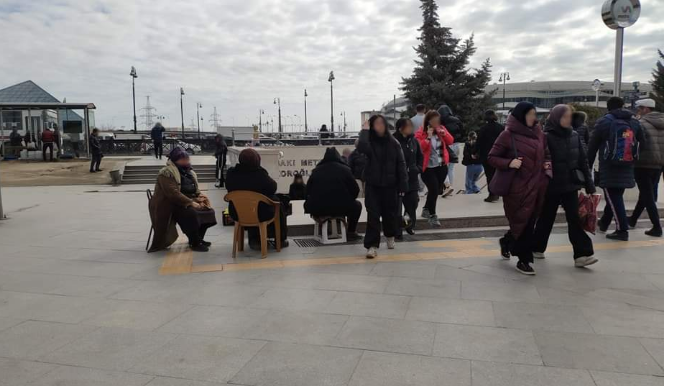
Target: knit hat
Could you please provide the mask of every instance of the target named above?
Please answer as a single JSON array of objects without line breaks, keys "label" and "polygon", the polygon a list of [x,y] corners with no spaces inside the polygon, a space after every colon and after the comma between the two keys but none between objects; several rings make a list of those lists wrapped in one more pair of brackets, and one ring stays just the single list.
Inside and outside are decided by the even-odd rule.
[{"label": "knit hat", "polygon": [[255,150],[251,148],[248,148],[241,151],[238,158],[240,164],[248,167],[253,169],[255,168],[259,168],[261,160],[259,153]]}]

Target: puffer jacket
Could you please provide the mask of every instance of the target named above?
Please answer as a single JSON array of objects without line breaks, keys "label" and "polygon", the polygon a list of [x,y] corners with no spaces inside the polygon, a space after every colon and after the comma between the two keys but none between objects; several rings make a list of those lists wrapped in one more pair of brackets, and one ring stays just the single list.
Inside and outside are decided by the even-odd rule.
[{"label": "puffer jacket", "polygon": [[340,156],[335,148],[331,147],[326,150],[324,157],[318,164],[311,173],[306,186],[306,200],[304,204],[305,213],[309,213],[315,216],[338,216],[347,215],[351,208],[353,203],[359,194],[359,188],[348,166],[342,162]]},{"label": "puffer jacket", "polygon": [[398,192],[408,192],[408,180],[407,169],[401,147],[397,140],[393,138],[390,132],[386,131],[384,137],[378,137],[373,130],[360,130],[357,150],[367,156],[367,162],[363,172],[363,180],[368,185],[379,187],[397,187]]},{"label": "puffer jacket", "polygon": [[400,144],[404,155],[408,176],[408,191],[415,191],[419,189],[419,181],[418,177],[422,170],[424,159],[419,143],[412,134],[411,136],[405,137],[399,132],[397,132],[392,135]]},{"label": "puffer jacket", "polygon": [[640,119],[640,123],[644,130],[646,135],[646,140],[645,144],[641,149],[639,159],[635,164],[635,168],[662,169],[664,165],[664,113],[654,111],[645,115]]},{"label": "puffer jacket", "polygon": [[455,143],[461,142],[464,137],[463,126],[461,122],[453,113],[449,106],[445,105],[439,106],[438,112],[440,115],[441,123],[448,131],[453,137]]},{"label": "puffer jacket", "polygon": [[[571,128],[553,127],[548,122],[544,130],[547,141],[552,163],[553,176],[549,183],[548,194],[560,194],[579,190],[585,188],[588,194],[592,194],[596,191],[589,166],[587,160],[587,155],[584,144],[578,133]],[[580,170],[585,181],[581,183],[576,182],[574,176],[574,170]]]}]

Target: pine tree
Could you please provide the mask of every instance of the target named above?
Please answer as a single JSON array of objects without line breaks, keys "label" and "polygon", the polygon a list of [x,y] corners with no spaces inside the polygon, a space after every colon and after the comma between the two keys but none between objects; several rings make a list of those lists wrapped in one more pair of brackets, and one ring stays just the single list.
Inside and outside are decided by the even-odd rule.
[{"label": "pine tree", "polygon": [[454,37],[450,28],[442,27],[439,21],[438,8],[435,0],[420,0],[423,17],[423,24],[418,30],[420,31],[419,44],[415,49],[419,58],[415,60],[416,66],[411,76],[402,80],[402,88],[410,104],[409,109],[418,104],[424,104],[432,108],[436,108],[446,103],[461,120],[466,130],[475,130],[481,125],[483,112],[492,106],[491,100],[492,94],[487,94],[483,91],[490,80],[491,72],[491,64],[488,58],[479,69],[468,69],[469,62],[476,49],[473,35],[463,41]]},{"label": "pine tree", "polygon": [[651,94],[651,98],[655,100],[656,104],[656,110],[663,112],[664,110],[664,62],[663,64],[664,57],[664,53],[660,50],[658,50],[659,60],[657,60],[656,67],[652,72],[653,78],[651,82],[653,90]]}]

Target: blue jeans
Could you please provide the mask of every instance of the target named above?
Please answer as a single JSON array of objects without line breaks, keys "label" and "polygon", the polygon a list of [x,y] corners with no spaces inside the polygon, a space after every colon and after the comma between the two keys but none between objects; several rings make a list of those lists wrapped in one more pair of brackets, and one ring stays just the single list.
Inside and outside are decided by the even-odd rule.
[{"label": "blue jeans", "polygon": [[[453,163],[449,163],[448,166],[448,174],[446,178],[446,182],[452,187],[453,187],[454,181],[454,168],[455,164]],[[453,143],[450,147],[455,154],[461,158],[462,158],[462,154],[460,152],[460,143]]]},{"label": "blue jeans", "polygon": [[475,194],[480,192],[480,190],[476,183],[480,176],[483,171],[483,166],[480,164],[474,164],[472,165],[467,165],[466,167],[465,190],[465,194]]}]

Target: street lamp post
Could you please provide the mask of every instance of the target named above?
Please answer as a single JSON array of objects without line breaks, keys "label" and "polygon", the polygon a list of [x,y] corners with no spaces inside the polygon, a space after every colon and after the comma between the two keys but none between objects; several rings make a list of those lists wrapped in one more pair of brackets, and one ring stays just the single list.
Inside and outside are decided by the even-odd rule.
[{"label": "street lamp post", "polygon": [[201,103],[197,102],[196,106],[197,108],[197,126],[198,136],[199,140],[201,137],[200,130],[201,132],[200,121],[200,116],[199,109],[203,107]]},{"label": "street lamp post", "polygon": [[134,129],[134,133],[137,133],[137,122],[136,113],[135,92],[135,80],[138,76],[136,70],[134,66],[131,66],[130,76],[132,77],[132,87],[133,109],[133,117]]},{"label": "street lamp post", "polygon": [[182,137],[184,140],[184,130],[185,132],[184,121],[183,102],[183,96],[185,95],[184,91],[182,87],[180,87],[180,98],[181,118],[181,123]]},{"label": "street lamp post", "polygon": [[333,105],[333,85],[334,75],[333,71],[330,71],[328,81],[330,82],[330,86],[331,106],[331,133],[335,132],[334,131],[334,126]]},{"label": "street lamp post", "polygon": [[277,103],[278,109],[278,126],[279,138],[281,133],[282,135],[283,130],[282,125],[282,116],[280,99],[281,98],[278,97],[274,98],[274,105],[276,105]]},{"label": "street lamp post", "polygon": [[304,125],[305,133],[309,132],[308,131],[307,120],[307,95],[308,97],[307,91],[308,90],[304,89]]},{"label": "street lamp post", "polygon": [[625,1],[613,0],[606,0],[602,6],[602,12],[601,10],[602,19],[606,26],[616,31],[615,57],[614,72],[614,96],[620,97],[622,81],[623,41],[624,39],[624,29],[633,25],[639,18],[641,11],[640,0],[629,0]]},{"label": "street lamp post", "polygon": [[264,110],[262,109],[260,109],[259,116],[259,132],[262,132],[262,115],[264,114]]},{"label": "street lamp post", "polygon": [[510,81],[510,76],[509,72],[502,72],[500,75],[499,82],[503,82],[503,92],[502,105],[503,105],[502,109],[505,110],[506,92],[506,81]]},{"label": "street lamp post", "polygon": [[344,111],[342,111],[340,115],[343,117],[343,132],[346,132],[347,130],[346,116],[346,112]]}]

